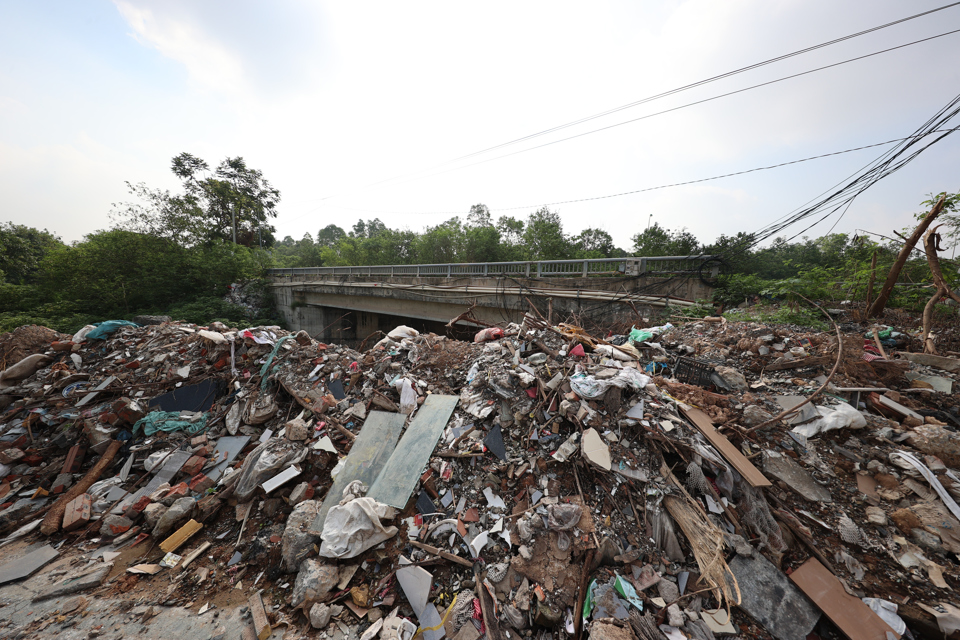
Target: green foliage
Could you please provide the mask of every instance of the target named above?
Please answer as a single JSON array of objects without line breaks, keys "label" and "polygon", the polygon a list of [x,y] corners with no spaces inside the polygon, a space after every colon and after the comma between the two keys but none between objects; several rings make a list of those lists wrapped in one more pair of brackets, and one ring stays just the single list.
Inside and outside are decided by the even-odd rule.
[{"label": "green foliage", "polygon": [[232,326],[245,324],[251,320],[245,307],[231,303],[217,297],[202,297],[187,303],[179,304],[166,309],[162,313],[170,316],[174,320],[198,324],[206,324],[213,321],[218,320]]},{"label": "green foliage", "polygon": [[183,193],[172,194],[168,191],[148,188],[144,183],[127,184],[129,192],[136,197],[137,202],[114,204],[113,216],[119,228],[169,240],[186,247],[233,240],[235,220],[237,242],[246,246],[272,246],[274,228],[268,221],[276,217],[280,194],[263,176],[261,171],[248,167],[242,157],[224,159],[212,172],[206,162],[188,153],[182,153],[172,159],[172,171],[182,182]]},{"label": "green foliage", "polygon": [[40,230],[22,225],[15,225],[10,222],[0,223],[0,284],[4,281],[15,284],[25,284],[35,282],[40,270],[40,263],[44,256],[52,250],[64,245],[58,237],[46,230]]},{"label": "green foliage", "polygon": [[734,306],[752,300],[761,295],[764,290],[768,289],[771,281],[765,280],[754,274],[747,274],[735,273],[730,275],[725,274],[720,276],[717,288],[714,290],[713,301],[717,303],[722,303],[728,306]]},{"label": "green foliage", "polygon": [[730,320],[771,324],[788,324],[801,326],[823,331],[829,330],[831,326],[820,312],[807,306],[799,306],[795,308],[789,305],[758,305],[743,309],[734,309],[723,314]]},{"label": "green foliage", "polygon": [[668,256],[683,256],[699,254],[701,250],[700,243],[694,235],[685,229],[677,231],[671,231],[662,227],[658,223],[654,224],[631,238],[634,243],[634,255],[647,257]]}]

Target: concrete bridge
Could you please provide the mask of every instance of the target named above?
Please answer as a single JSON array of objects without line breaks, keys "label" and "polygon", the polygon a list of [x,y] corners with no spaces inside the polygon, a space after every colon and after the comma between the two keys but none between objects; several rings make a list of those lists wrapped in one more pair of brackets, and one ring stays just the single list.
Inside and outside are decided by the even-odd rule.
[{"label": "concrete bridge", "polygon": [[[473,316],[484,323],[519,322],[533,303],[545,317],[550,312],[555,323],[574,315],[595,322],[635,321],[638,313],[648,315],[669,307],[688,306],[709,297],[721,263],[714,255],[610,258],[604,259],[445,264],[299,268],[267,270],[278,308],[291,328],[305,330],[321,340],[343,342],[360,341],[377,331],[388,331],[401,323],[442,334],[445,324],[473,306]],[[477,324],[461,320],[462,329],[476,330]]]}]

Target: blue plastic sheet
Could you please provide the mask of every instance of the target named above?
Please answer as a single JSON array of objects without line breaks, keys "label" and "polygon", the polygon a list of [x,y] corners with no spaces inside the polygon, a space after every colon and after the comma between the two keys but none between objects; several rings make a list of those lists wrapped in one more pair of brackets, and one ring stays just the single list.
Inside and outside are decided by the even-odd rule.
[{"label": "blue plastic sheet", "polygon": [[94,329],[89,332],[85,337],[87,340],[104,339],[110,334],[114,332],[121,327],[126,326],[138,327],[141,326],[135,323],[123,320],[110,320],[96,324]]},{"label": "blue plastic sheet", "polygon": [[134,438],[141,426],[145,436],[150,436],[159,431],[169,432],[174,431],[183,431],[189,435],[193,436],[206,430],[209,414],[205,413],[195,421],[182,419],[180,412],[171,412],[155,411],[148,414],[136,422],[133,427]]}]

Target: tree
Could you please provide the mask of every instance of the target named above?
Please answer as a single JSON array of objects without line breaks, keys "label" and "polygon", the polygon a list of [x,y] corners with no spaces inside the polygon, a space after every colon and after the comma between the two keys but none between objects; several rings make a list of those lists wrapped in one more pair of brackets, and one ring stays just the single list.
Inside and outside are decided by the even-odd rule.
[{"label": "tree", "polygon": [[523,240],[532,258],[539,260],[557,260],[570,258],[572,248],[569,239],[564,233],[561,219],[558,213],[551,212],[548,208],[544,207],[529,215],[523,233]]},{"label": "tree", "polygon": [[669,256],[685,256],[700,253],[700,244],[696,237],[684,228],[678,231],[671,231],[662,227],[656,222],[643,232],[636,234],[631,238],[634,243],[634,255],[644,257]]},{"label": "tree", "polygon": [[604,230],[593,228],[589,228],[582,231],[575,239],[578,256],[585,259],[596,258],[608,258],[613,256],[617,249],[613,242],[612,236]]},{"label": "tree", "polygon": [[34,282],[39,274],[41,261],[46,254],[64,244],[59,238],[45,229],[42,231],[31,227],[5,222],[0,225],[0,282],[6,281],[12,284],[24,285]]},{"label": "tree", "polygon": [[316,238],[317,245],[324,247],[333,247],[342,238],[346,237],[346,232],[341,228],[334,224],[330,224],[318,231]]},{"label": "tree", "polygon": [[172,159],[171,170],[181,180],[183,192],[179,194],[127,182],[128,189],[140,202],[115,204],[113,214],[117,228],[169,239],[183,246],[208,245],[218,241],[233,241],[248,246],[273,246],[275,229],[268,221],[276,217],[280,194],[263,176],[262,172],[248,167],[242,157],[226,158],[212,172],[206,162],[188,153],[182,153]]},{"label": "tree", "polygon": [[468,262],[497,262],[503,260],[503,253],[500,248],[501,242],[501,233],[493,224],[489,209],[486,205],[478,204],[471,207],[467,217],[467,223],[464,231],[465,235],[463,259]]}]

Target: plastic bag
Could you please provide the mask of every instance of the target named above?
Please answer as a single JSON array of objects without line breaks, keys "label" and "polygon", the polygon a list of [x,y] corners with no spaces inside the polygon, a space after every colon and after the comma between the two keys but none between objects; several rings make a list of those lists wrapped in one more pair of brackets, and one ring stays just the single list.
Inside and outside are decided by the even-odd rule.
[{"label": "plastic bag", "polygon": [[603,396],[612,385],[621,388],[630,387],[638,391],[644,389],[650,381],[649,377],[632,368],[624,368],[615,377],[600,381],[592,376],[581,375],[570,377],[571,388],[580,398],[593,399]]},{"label": "plastic bag", "polygon": [[342,504],[331,507],[328,512],[324,524],[319,555],[330,558],[351,558],[397,534],[398,530],[395,526],[384,527],[379,519],[393,517],[394,511],[392,507],[379,503],[370,497],[359,497]]},{"label": "plastic bag", "polygon": [[299,443],[292,442],[284,439],[272,438],[260,445],[249,454],[244,461],[236,486],[235,495],[242,502],[251,497],[262,482],[266,480],[284,467],[301,462],[306,457],[308,450]]},{"label": "plastic bag", "polygon": [[88,324],[75,333],[72,339],[73,343],[78,343],[83,342],[88,334],[96,328],[96,325]]},{"label": "plastic bag", "polygon": [[807,423],[794,427],[793,432],[809,438],[821,433],[847,427],[858,429],[868,426],[866,420],[860,412],[847,403],[842,403],[834,407],[819,406],[815,407],[821,416]]},{"label": "plastic bag", "polygon": [[410,327],[404,325],[400,325],[388,333],[387,336],[391,339],[397,341],[407,338],[414,338],[420,335],[418,331]]},{"label": "plastic bag", "polygon": [[503,330],[497,327],[491,327],[482,330],[475,335],[475,342],[478,343],[486,342],[492,340],[502,338],[504,334]]},{"label": "plastic bag", "polygon": [[400,378],[392,384],[397,389],[400,394],[400,412],[408,415],[413,412],[417,405],[417,394],[410,380],[406,378]]},{"label": "plastic bag", "polygon": [[556,531],[564,531],[572,529],[579,523],[582,513],[582,507],[575,504],[556,504],[548,506],[548,516],[547,525],[549,529]]},{"label": "plastic bag", "polygon": [[632,328],[629,334],[629,341],[637,343],[646,342],[656,336],[673,328],[672,323],[667,323],[661,326],[643,329]]}]

